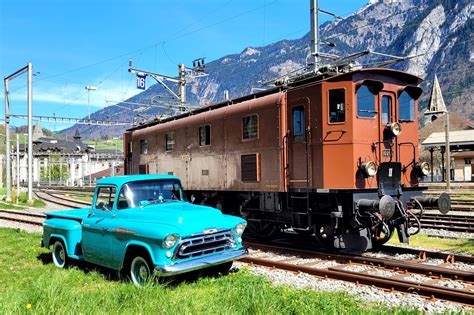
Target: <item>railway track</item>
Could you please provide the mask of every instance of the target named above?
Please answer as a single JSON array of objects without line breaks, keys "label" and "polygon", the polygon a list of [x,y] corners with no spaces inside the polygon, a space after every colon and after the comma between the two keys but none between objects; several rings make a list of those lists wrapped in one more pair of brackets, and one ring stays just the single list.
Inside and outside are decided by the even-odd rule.
[{"label": "railway track", "polygon": [[34,192],[37,197],[45,201],[53,203],[59,205],[75,209],[80,208],[89,207],[90,203],[70,199],[63,196],[59,196],[56,194],[43,190],[35,190]]},{"label": "railway track", "polygon": [[421,221],[422,224],[422,228],[438,229],[442,229],[457,232],[474,233],[474,216],[451,215],[433,214],[423,214]]},{"label": "railway track", "polygon": [[38,226],[42,226],[43,225],[43,221],[46,217],[46,216],[42,214],[26,213],[28,212],[18,211],[4,210],[0,210],[0,220],[2,220],[20,223],[30,225]]},{"label": "railway track", "polygon": [[[330,253],[297,249],[282,246],[268,245],[253,243],[246,243],[250,250],[250,255],[239,260],[254,265],[279,269],[292,272],[304,273],[323,278],[327,278],[353,282],[360,284],[374,286],[385,289],[417,294],[430,298],[436,298],[470,305],[474,305],[474,269],[466,270],[457,270],[448,266],[460,257],[445,255],[446,262],[442,267],[423,264],[424,255],[411,261],[368,257],[361,255],[334,254]],[[402,247],[397,250],[403,251]]]}]

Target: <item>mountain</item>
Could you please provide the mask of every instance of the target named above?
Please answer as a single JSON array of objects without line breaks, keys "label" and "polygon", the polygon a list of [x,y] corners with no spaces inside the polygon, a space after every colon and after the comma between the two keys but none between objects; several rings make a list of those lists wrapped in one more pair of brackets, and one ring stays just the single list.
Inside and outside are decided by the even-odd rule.
[{"label": "mountain", "polygon": [[[342,20],[326,23],[320,26],[320,36],[323,41],[334,43],[336,47],[322,46],[322,51],[343,56],[368,49],[386,54],[400,56],[418,56],[409,60],[393,65],[392,68],[409,72],[425,79],[421,86],[424,92],[420,100],[420,110],[426,108],[429,98],[430,84],[437,73],[448,109],[470,119],[474,119],[473,92],[474,81],[473,74],[474,51],[473,46],[473,21],[472,16],[474,8],[471,0],[372,0],[352,15]],[[284,40],[262,47],[248,47],[239,54],[227,55],[206,65],[208,76],[191,80],[187,87],[188,102],[201,105],[223,100],[225,90],[229,91],[230,98],[234,98],[251,93],[252,88],[266,88],[261,83],[304,67],[309,53],[309,33],[301,38],[294,40]],[[164,114],[172,114],[176,111],[160,107],[151,107],[135,105],[130,103],[150,103],[152,97],[169,95],[160,85],[153,85],[144,92],[133,97],[118,106],[110,106],[93,113],[91,118],[98,119],[127,120],[127,121],[148,119]],[[62,130],[62,134],[73,134],[77,128],[83,136],[98,137],[104,134],[116,136],[122,134],[126,127],[102,127],[81,125]],[[374,65],[386,57],[371,55],[358,60],[360,64],[369,66]],[[309,12],[302,12],[302,17],[307,18]]]}]

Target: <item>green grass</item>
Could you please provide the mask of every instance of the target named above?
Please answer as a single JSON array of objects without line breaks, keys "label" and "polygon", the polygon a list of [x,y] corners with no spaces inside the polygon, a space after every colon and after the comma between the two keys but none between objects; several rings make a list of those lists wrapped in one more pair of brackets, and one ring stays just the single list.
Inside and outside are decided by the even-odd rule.
[{"label": "green grass", "polygon": [[110,139],[108,140],[95,140],[97,141],[92,140],[88,140],[84,141],[84,143],[92,145],[94,145],[96,150],[113,150],[117,149],[118,153],[123,151],[123,140],[121,139]]},{"label": "green grass", "polygon": [[[446,250],[451,251],[470,254],[474,254],[474,240],[465,238],[451,239],[447,239],[427,236],[427,235],[421,233],[410,237],[410,242],[408,246],[413,247],[420,247],[430,249]],[[396,245],[407,245],[399,243],[398,237],[396,230],[389,242]]]},{"label": "green grass", "polygon": [[0,229],[0,314],[15,314],[31,312],[38,313],[64,313],[101,314],[106,313],[139,314],[336,314],[399,313],[417,313],[416,311],[401,309],[388,309],[376,305],[358,301],[344,293],[327,293],[296,289],[280,286],[275,286],[265,279],[255,275],[245,269],[219,277],[194,278],[189,281],[181,281],[174,284],[156,284],[141,288],[136,288],[130,283],[114,279],[111,272],[99,271],[85,267],[73,267],[66,270],[58,269],[51,263],[49,251],[38,246],[40,235],[23,232],[11,229]]},{"label": "green grass", "polygon": [[24,208],[25,207],[18,206],[14,204],[4,202],[0,202],[0,209],[15,210],[23,210]]}]

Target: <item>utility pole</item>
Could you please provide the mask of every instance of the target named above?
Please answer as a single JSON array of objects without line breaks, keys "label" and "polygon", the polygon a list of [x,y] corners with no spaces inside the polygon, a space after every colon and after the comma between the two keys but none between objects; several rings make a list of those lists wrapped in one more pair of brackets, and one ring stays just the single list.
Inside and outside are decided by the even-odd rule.
[{"label": "utility pole", "polygon": [[32,177],[32,126],[32,84],[33,68],[31,63],[26,64],[28,65],[10,75],[4,78],[5,96],[5,113],[6,147],[6,201],[11,203],[11,183],[12,185],[11,170],[10,133],[10,121],[11,115],[10,115],[9,92],[9,82],[24,73],[27,73],[27,97],[28,111],[27,115],[28,127],[28,179],[28,201],[30,204],[33,200],[32,185],[33,182]]},{"label": "utility pole", "polygon": [[[129,67],[128,71],[135,74],[140,77],[145,77],[149,76],[153,78],[158,83],[164,87],[179,103],[179,109],[182,113],[188,110],[186,104],[186,88],[187,78],[191,72],[193,78],[207,76],[207,73],[205,73],[205,68],[204,57],[193,60],[193,68],[189,69],[183,64],[178,65],[178,77],[171,77],[169,76],[151,72],[149,71],[132,68],[132,59],[129,60]],[[168,81],[178,85],[178,91],[177,93],[169,86],[164,81]],[[140,88],[144,90],[144,86]]]},{"label": "utility pole", "polygon": [[311,34],[310,32],[311,40],[310,45],[311,53],[311,57],[313,65],[313,70],[315,73],[318,69],[319,57],[318,58],[319,50],[319,37],[318,14],[319,9],[318,4],[318,0],[310,0],[310,16]]},{"label": "utility pole", "polygon": [[97,87],[93,86],[88,86],[90,85],[86,86],[85,87],[85,88],[88,92],[88,118],[89,122],[91,119],[91,110],[90,105],[91,107],[90,96],[90,91],[94,91],[97,90]]},{"label": "utility pole", "polygon": [[450,148],[449,129],[450,129],[449,118],[449,113],[446,109],[445,118],[445,133],[446,161],[445,160],[447,173],[446,176],[446,188],[448,192],[450,191],[451,171],[451,167]]},{"label": "utility pole", "polygon": [[20,191],[20,166],[19,147],[19,134],[17,134],[16,137],[16,177],[17,187],[16,200],[16,204],[18,204],[19,197]]}]

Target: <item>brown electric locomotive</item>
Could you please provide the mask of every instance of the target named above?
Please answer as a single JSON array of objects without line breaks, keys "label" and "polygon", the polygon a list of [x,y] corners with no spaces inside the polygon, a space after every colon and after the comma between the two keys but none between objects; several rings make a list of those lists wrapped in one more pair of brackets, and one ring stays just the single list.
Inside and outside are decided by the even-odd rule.
[{"label": "brown electric locomotive", "polygon": [[418,187],[419,179],[429,172],[429,165],[418,160],[418,99],[422,92],[418,85],[422,79],[407,73],[383,68],[362,69],[329,75],[315,75],[262,92],[204,107],[185,114],[151,122],[129,129],[124,135],[125,169],[127,174],[148,173],[169,173],[180,177],[193,202],[215,206],[226,212],[240,215],[248,219],[250,231],[258,236],[269,238],[284,229],[292,229],[302,234],[315,235],[326,247],[369,249],[388,240],[396,228],[401,242],[407,242],[410,235],[419,231],[421,224],[416,214],[426,205],[438,207],[442,212],[448,212],[450,205],[449,195],[443,194],[438,198],[421,197],[422,188]]}]

